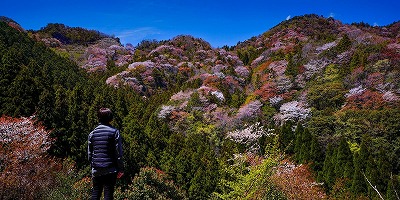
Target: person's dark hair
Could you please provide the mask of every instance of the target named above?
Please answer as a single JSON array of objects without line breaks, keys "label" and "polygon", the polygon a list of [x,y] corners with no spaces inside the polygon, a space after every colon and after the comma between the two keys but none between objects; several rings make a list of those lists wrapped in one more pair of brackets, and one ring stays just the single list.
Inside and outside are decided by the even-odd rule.
[{"label": "person's dark hair", "polygon": [[112,121],[113,117],[112,111],[108,108],[100,108],[98,112],[98,119],[100,123],[104,124],[108,124]]}]

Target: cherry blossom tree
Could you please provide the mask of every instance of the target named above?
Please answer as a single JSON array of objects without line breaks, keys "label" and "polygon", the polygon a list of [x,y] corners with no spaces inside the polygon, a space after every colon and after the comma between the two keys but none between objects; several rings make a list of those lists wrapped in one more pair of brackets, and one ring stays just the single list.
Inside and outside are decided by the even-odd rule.
[{"label": "cherry blossom tree", "polygon": [[26,118],[19,118],[1,117],[0,120],[0,179],[0,199],[38,199],[43,192],[55,184],[55,172],[59,170],[59,166],[55,160],[47,155],[47,151],[50,147],[51,141],[49,138],[49,131],[39,124],[36,124],[32,117]]},{"label": "cherry blossom tree", "polygon": [[259,122],[256,123],[251,125],[245,125],[243,129],[239,129],[234,131],[228,132],[226,138],[246,146],[247,151],[254,153],[258,153],[260,149],[259,140],[262,136],[270,136],[274,134],[270,131],[266,131],[262,125],[261,126]]},{"label": "cherry blossom tree", "polygon": [[167,106],[163,105],[161,108],[160,112],[158,114],[158,118],[163,119],[167,118],[175,109],[175,107],[173,106]]},{"label": "cherry blossom tree", "polygon": [[259,100],[255,100],[243,106],[239,109],[237,114],[236,117],[237,119],[241,120],[245,119],[249,119],[253,118],[259,113],[262,106],[262,104]]},{"label": "cherry blossom tree", "polygon": [[291,120],[292,121],[299,121],[307,119],[311,114],[311,109],[306,107],[302,104],[296,101],[292,101],[292,102],[285,103],[279,108],[280,112],[274,116],[275,121],[282,124],[283,122]]}]

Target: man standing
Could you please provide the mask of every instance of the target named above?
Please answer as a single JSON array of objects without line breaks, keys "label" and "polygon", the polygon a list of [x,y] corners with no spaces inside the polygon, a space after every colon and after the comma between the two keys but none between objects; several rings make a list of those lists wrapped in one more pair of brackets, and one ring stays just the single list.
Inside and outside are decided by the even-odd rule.
[{"label": "man standing", "polygon": [[120,135],[119,130],[111,126],[110,123],[113,118],[113,114],[109,108],[101,108],[98,112],[99,125],[88,135],[88,158],[91,164],[93,188],[92,193],[92,200],[99,200],[104,188],[104,200],[113,200],[114,187],[116,183],[116,179],[122,177],[123,173],[122,146],[122,139]]}]

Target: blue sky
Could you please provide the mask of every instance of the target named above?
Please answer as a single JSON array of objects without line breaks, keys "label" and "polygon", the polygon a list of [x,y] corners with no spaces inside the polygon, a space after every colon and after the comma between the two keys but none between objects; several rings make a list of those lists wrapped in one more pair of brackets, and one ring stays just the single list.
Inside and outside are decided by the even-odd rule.
[{"label": "blue sky", "polygon": [[67,1],[31,0],[2,0],[0,7],[0,16],[5,16],[13,19],[19,23],[23,28],[37,30],[49,23],[62,23],[71,27],[81,27],[96,30],[110,35],[114,35],[120,38],[122,43],[131,43],[135,45],[144,39],[154,39],[161,40],[170,39],[177,35],[187,34],[207,40],[213,47],[220,47],[224,45],[235,45],[238,41],[242,41],[258,35],[268,30],[282,21],[295,16],[313,13],[327,17],[331,16],[345,23],[359,22],[363,21],[372,25],[387,25],[400,20],[400,0],[381,0],[377,1],[363,0],[276,0],[272,1],[268,0],[169,0],[134,0],[130,1],[118,0],[111,1],[107,0],[71,0]]}]

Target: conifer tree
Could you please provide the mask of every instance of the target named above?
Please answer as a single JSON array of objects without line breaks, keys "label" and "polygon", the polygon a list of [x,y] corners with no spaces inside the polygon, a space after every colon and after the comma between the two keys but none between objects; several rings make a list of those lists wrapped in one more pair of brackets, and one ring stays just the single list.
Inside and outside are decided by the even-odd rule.
[{"label": "conifer tree", "polygon": [[297,162],[301,162],[300,159],[301,152],[302,140],[304,129],[304,127],[299,123],[296,128],[295,131],[295,142],[294,149],[295,159]]},{"label": "conifer tree", "polygon": [[[366,162],[366,166],[365,175],[366,177],[373,186],[376,186],[379,182],[379,171],[377,168],[377,164],[371,154]],[[367,196],[374,198],[379,196],[378,195],[374,189],[369,185],[368,184],[367,191]],[[381,192],[383,191],[378,191]]]},{"label": "conifer tree", "polygon": [[362,158],[359,154],[359,152],[356,152],[354,156],[354,171],[352,179],[352,183],[351,190],[354,194],[358,195],[362,194],[366,194],[367,190],[367,183],[362,173],[363,173],[362,169],[363,161],[361,160]]},{"label": "conifer tree", "polygon": [[396,200],[400,199],[400,188],[399,177],[394,175],[391,175],[391,177],[389,181],[388,180],[388,185],[386,191],[386,200]]},{"label": "conifer tree", "polygon": [[167,144],[167,146],[163,153],[161,162],[162,170],[166,172],[173,180],[177,180],[177,175],[178,173],[177,168],[178,162],[177,158],[181,150],[185,147],[185,143],[181,141],[185,141],[185,137],[183,134],[179,133],[173,133],[169,138]]},{"label": "conifer tree", "polygon": [[[335,166],[335,173],[337,178],[344,178],[350,176],[352,168],[352,164],[353,160],[351,151],[350,150],[349,146],[345,138],[341,138],[338,148],[336,157]],[[347,174],[345,173],[347,170]]]},{"label": "conifer tree", "polygon": [[363,137],[361,143],[360,147],[359,156],[358,163],[359,161],[360,170],[364,171],[366,170],[367,162],[370,156],[369,144],[370,146],[371,144],[370,138],[366,136],[367,137]]},{"label": "conifer tree", "polygon": [[300,161],[303,162],[307,162],[311,160],[310,157],[311,143],[312,138],[311,134],[307,128],[305,128],[303,133],[302,136],[302,143],[300,153]]},{"label": "conifer tree", "polygon": [[280,133],[279,142],[282,150],[289,154],[292,154],[294,149],[294,140],[295,138],[292,129],[293,122],[292,121],[288,121],[284,124],[283,124],[280,130]]},{"label": "conifer tree", "polygon": [[148,143],[149,139],[145,133],[143,127],[138,118],[138,111],[134,109],[129,112],[131,113],[124,119],[124,128],[121,132],[123,139],[123,144],[125,161],[127,166],[125,168],[129,170],[127,174],[132,175],[139,173],[141,167],[147,166],[146,159],[149,144]]},{"label": "conifer tree", "polygon": [[327,188],[331,188],[333,185],[335,181],[335,165],[334,161],[335,155],[335,151],[332,145],[330,143],[327,148],[325,158],[323,167],[322,171],[323,175],[323,180]]},{"label": "conifer tree", "polygon": [[317,172],[322,170],[323,158],[323,153],[320,145],[315,135],[313,135],[312,138],[310,150],[310,162],[312,162],[312,164],[311,166],[313,170]]},{"label": "conifer tree", "polygon": [[386,151],[382,148],[378,151],[377,166],[379,177],[377,184],[377,189],[382,193],[386,193],[387,186],[390,179],[390,174],[392,171]]}]

